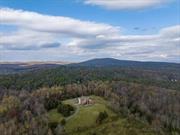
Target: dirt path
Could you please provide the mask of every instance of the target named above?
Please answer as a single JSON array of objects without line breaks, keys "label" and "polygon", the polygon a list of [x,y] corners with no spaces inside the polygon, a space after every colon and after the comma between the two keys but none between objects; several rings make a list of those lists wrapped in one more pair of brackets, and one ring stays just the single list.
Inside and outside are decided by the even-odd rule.
[{"label": "dirt path", "polygon": [[79,105],[76,105],[76,109],[74,113],[75,114],[73,114],[70,116],[66,118],[66,122],[67,121],[73,117],[77,114],[78,114],[80,109]]}]

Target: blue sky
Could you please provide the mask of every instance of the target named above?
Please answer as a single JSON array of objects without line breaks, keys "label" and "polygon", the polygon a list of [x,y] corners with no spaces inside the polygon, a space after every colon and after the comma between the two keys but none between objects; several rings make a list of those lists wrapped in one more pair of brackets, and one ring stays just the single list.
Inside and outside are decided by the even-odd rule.
[{"label": "blue sky", "polygon": [[[122,0],[112,0],[113,2],[106,2],[95,0],[22,0],[0,0],[0,6],[1,10],[0,15],[0,45],[1,61],[44,61],[48,60],[71,61],[80,61],[92,58],[101,57],[111,57],[121,59],[147,61],[157,61],[180,62],[180,42],[180,32],[179,28],[180,22],[180,0],[134,0],[138,2],[125,2]],[[56,21],[66,21],[57,25]],[[31,27],[28,22],[33,22]],[[173,32],[173,36],[167,36]],[[81,29],[81,23],[83,23],[83,27]],[[33,38],[40,36],[36,40]],[[54,17],[53,20],[49,21],[52,17]],[[41,22],[41,16],[44,22]],[[29,16],[32,12],[33,16]],[[64,26],[65,22],[68,26]],[[41,23],[44,27],[40,27]],[[28,18],[29,20],[23,21]],[[69,24],[70,21],[73,24]],[[68,29],[62,29],[66,27]]]}]

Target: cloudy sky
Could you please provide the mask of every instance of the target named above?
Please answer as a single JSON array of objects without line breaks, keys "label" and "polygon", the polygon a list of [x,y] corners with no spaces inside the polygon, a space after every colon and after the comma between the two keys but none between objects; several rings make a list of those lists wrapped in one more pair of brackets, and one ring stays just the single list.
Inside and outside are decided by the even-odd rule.
[{"label": "cloudy sky", "polygon": [[127,60],[148,61],[180,62],[180,0],[0,0],[0,61],[83,61],[88,59],[109,57],[114,58]]}]

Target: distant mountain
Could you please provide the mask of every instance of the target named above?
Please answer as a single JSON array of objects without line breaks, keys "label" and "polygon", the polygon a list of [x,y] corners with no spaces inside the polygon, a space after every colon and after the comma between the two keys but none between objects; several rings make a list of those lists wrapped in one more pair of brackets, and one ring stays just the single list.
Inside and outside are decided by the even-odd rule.
[{"label": "distant mountain", "polygon": [[157,62],[143,62],[135,61],[121,60],[110,58],[102,58],[100,59],[94,59],[83,62],[77,63],[73,63],[54,61],[53,63],[52,61],[48,62],[24,62],[7,63],[9,62],[0,63],[0,74],[6,74],[19,73],[23,73],[29,71],[33,71],[38,70],[55,68],[60,66],[65,65],[69,67],[84,67],[93,68],[100,67],[98,68],[109,67],[128,68],[138,69],[147,70],[152,70],[168,72],[172,72],[180,74],[180,64],[176,63]]},{"label": "distant mountain", "polygon": [[135,61],[121,60],[110,58],[103,58],[101,59],[94,59],[79,63],[75,64],[72,65],[76,66],[80,66],[97,67],[122,67],[135,68],[152,69],[162,70],[163,69],[172,69],[176,70],[180,69],[180,64],[176,63],[159,62],[143,62]]},{"label": "distant mountain", "polygon": [[62,65],[68,64],[70,63],[64,62],[1,62],[0,65],[0,74],[7,74],[22,73],[30,71],[33,71],[47,69],[54,68],[58,67]]}]

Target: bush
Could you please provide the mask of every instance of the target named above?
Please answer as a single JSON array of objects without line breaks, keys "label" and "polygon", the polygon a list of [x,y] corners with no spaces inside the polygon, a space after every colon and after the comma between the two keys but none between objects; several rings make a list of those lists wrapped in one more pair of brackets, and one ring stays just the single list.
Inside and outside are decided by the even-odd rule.
[{"label": "bush", "polygon": [[65,117],[67,117],[73,114],[75,109],[74,108],[74,107],[68,104],[59,104],[57,108],[58,112],[60,113]]},{"label": "bush", "polygon": [[97,125],[98,124],[101,124],[108,116],[107,112],[105,110],[104,112],[100,112],[96,120]]},{"label": "bush", "polygon": [[55,129],[57,127],[58,123],[59,122],[49,122],[48,126],[50,127],[48,128]]},{"label": "bush", "polygon": [[51,98],[47,98],[49,99],[45,99],[45,104],[44,105],[46,109],[46,110],[50,110],[55,108],[59,105],[57,104],[61,104],[61,102],[59,100]]},{"label": "bush", "polygon": [[61,124],[63,127],[66,123],[66,120],[64,119],[61,120]]}]

